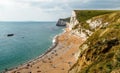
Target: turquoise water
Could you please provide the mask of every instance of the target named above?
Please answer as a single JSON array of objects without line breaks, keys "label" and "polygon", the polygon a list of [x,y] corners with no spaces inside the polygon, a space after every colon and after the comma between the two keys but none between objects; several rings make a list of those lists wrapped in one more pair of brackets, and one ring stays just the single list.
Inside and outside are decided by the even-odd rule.
[{"label": "turquoise water", "polygon": [[[4,68],[9,68],[17,66],[30,60],[33,59],[42,54],[52,45],[52,40],[55,35],[60,33],[61,32],[62,32],[63,27],[57,27],[55,22],[0,22],[0,71],[6,69]],[[7,34],[9,34],[11,33],[15,34],[13,35],[15,36],[7,37]]]}]

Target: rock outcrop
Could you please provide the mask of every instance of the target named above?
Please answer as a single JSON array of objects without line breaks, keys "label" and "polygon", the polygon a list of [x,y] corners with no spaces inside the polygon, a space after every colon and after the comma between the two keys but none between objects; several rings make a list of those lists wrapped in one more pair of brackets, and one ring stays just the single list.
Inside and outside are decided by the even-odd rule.
[{"label": "rock outcrop", "polygon": [[61,19],[59,19],[56,25],[57,26],[66,26],[66,21],[65,21]]},{"label": "rock outcrop", "polygon": [[59,19],[56,25],[57,26],[65,26],[69,23],[70,19],[71,18],[67,18],[63,19]]}]

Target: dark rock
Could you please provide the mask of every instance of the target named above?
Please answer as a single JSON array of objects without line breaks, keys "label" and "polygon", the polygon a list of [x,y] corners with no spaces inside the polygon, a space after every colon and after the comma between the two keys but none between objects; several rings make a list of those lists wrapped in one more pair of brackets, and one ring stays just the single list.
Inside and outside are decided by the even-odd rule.
[{"label": "dark rock", "polygon": [[13,36],[15,35],[13,34],[7,34],[8,37]]},{"label": "dark rock", "polygon": [[57,26],[66,26],[66,22],[61,19],[59,19],[56,25]]}]

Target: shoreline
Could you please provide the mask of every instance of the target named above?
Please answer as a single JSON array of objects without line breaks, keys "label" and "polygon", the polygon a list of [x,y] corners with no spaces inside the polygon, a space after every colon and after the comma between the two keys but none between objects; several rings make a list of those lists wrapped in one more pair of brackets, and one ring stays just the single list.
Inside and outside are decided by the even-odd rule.
[{"label": "shoreline", "polygon": [[1,71],[0,72],[5,73],[8,71],[10,71],[21,67],[22,66],[26,65],[33,62],[37,62],[40,58],[41,59],[46,55],[51,52],[52,52],[52,49],[53,51],[58,44],[58,37],[66,32],[63,28],[62,30],[64,30],[60,33],[54,36],[52,40],[52,45],[47,49],[49,50],[45,50],[47,51],[37,57],[26,62],[17,66],[10,68],[9,67],[6,71],[5,69]]},{"label": "shoreline", "polygon": [[67,72],[70,68],[70,67],[76,63],[76,54],[79,50],[80,43],[81,44],[85,41],[81,40],[83,39],[79,37],[74,35],[71,35],[71,32],[66,29],[63,29],[63,31],[57,35],[56,34],[53,38],[53,42],[52,40],[53,43],[46,52],[39,56],[34,59],[31,60],[18,66],[14,67],[3,72],[4,73],[67,73]]}]

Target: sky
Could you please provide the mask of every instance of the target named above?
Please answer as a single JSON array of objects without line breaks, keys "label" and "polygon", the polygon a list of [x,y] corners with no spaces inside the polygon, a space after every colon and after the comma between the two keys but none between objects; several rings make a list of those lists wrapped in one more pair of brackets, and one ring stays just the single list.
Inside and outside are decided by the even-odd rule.
[{"label": "sky", "polygon": [[71,16],[71,13],[73,10],[80,9],[78,10],[83,9],[81,10],[86,9],[120,9],[120,0],[0,0],[0,21],[56,21],[60,18],[65,18]]}]

